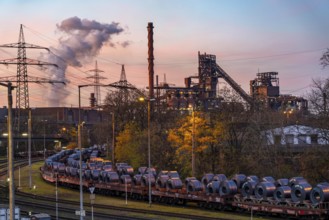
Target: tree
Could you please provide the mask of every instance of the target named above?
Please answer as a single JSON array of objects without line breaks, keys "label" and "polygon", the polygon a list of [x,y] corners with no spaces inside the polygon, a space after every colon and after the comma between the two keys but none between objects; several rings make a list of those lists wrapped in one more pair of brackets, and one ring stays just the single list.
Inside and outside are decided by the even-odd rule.
[{"label": "tree", "polygon": [[324,68],[328,66],[329,64],[329,48],[327,48],[327,51],[323,53],[322,57],[320,58],[321,64],[323,67]]},{"label": "tree", "polygon": [[205,169],[209,169],[207,161],[208,161],[207,157],[208,155],[209,147],[217,141],[213,134],[210,127],[205,118],[202,114],[198,112],[194,112],[194,116],[192,115],[188,115],[179,120],[176,127],[169,129],[168,137],[168,141],[175,147],[175,157],[181,169],[179,170],[182,176],[187,176],[191,175],[192,159],[192,136],[194,132],[194,148],[195,160],[196,176],[200,176]]},{"label": "tree", "polygon": [[144,145],[142,141],[142,132],[136,123],[132,122],[131,123],[127,123],[123,131],[119,133],[116,139],[117,141],[115,150],[116,160],[118,162],[126,162],[135,168],[142,166],[140,165],[144,165],[147,157],[147,146]]}]

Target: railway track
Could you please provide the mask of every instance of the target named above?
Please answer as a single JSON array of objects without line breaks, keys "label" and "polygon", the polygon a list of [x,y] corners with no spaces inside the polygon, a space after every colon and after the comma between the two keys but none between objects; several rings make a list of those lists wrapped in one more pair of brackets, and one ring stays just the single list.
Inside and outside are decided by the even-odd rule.
[{"label": "railway track", "polygon": [[[189,215],[185,214],[168,212],[146,209],[141,209],[108,205],[95,204],[93,207],[94,209],[94,219],[116,219],[120,220],[131,219],[141,220],[156,219],[195,219],[215,220],[213,219],[225,220],[225,218],[216,218],[203,216]],[[15,203],[21,208],[22,214],[27,215],[30,211],[35,212],[45,212],[50,214],[55,219],[56,215],[55,211],[56,203],[55,199],[42,196],[38,196],[28,193],[20,192],[16,192],[15,199]],[[77,201],[64,200],[62,199],[57,201],[60,206],[58,207],[59,215],[59,219],[68,220],[77,219],[75,212],[78,208],[80,203]],[[4,184],[0,184],[1,196],[1,201],[8,202],[7,192]],[[27,166],[28,164],[25,158],[24,160],[15,161],[15,169],[18,169],[18,167]],[[0,176],[7,175],[7,164],[1,164]],[[87,217],[84,219],[88,219],[91,215],[91,204],[85,204],[86,213]],[[33,159],[33,162],[37,162],[43,159]]]},{"label": "railway track", "polygon": [[[212,220],[216,219],[221,220],[226,220],[226,218],[220,218],[216,217],[216,218],[211,217],[191,215],[154,210],[146,209],[140,209],[125,207],[121,207],[110,205],[104,205],[96,204],[92,207],[98,211],[93,215],[96,216],[96,215],[100,218],[108,219],[111,215],[115,219],[131,219],[133,214],[135,219],[160,219],[159,216],[161,219],[176,218],[181,219]],[[55,199],[47,197],[41,196],[37,196],[27,193],[17,192],[16,196],[19,196],[26,200],[28,198],[32,200],[38,201],[38,205],[41,201],[42,207],[46,203],[48,204],[47,209],[50,210],[55,210]],[[73,201],[60,199],[58,202],[61,206],[70,207],[74,207],[66,211],[70,213],[74,213],[80,203],[76,201]],[[113,212],[119,212],[119,215],[111,213],[109,213],[109,209]],[[90,210],[91,208],[90,204],[85,204],[88,208]],[[90,211],[86,212],[90,217]],[[143,216],[151,216],[153,217],[142,217]],[[139,217],[136,215],[140,215],[141,217]],[[128,215],[129,216],[123,216]]]},{"label": "railway track", "polygon": [[[7,174],[7,170],[8,166],[7,160],[4,160],[0,161],[0,177],[1,177]],[[28,165],[28,163],[27,159],[19,159],[14,161],[14,170],[16,170],[20,167],[23,167]],[[30,161],[33,163],[38,162],[44,160],[41,158],[34,158]]]}]

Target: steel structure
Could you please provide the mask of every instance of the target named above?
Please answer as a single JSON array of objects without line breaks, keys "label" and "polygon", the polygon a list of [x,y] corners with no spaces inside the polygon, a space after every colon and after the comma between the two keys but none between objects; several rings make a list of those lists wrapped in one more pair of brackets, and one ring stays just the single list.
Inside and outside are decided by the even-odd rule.
[{"label": "steel structure", "polygon": [[100,85],[100,79],[106,79],[106,77],[103,77],[98,74],[105,71],[101,71],[103,70],[98,69],[97,61],[95,61],[95,69],[90,70],[87,72],[92,72],[95,74],[92,76],[86,78],[89,78],[94,79],[94,84],[95,84],[94,88],[94,92],[95,98],[94,96],[94,101],[93,101],[91,96],[91,107],[100,106],[101,104],[101,95],[100,88],[99,83]]},{"label": "steel structure", "polygon": [[184,109],[193,107],[197,109],[197,108],[201,108],[205,110],[211,109],[218,108],[222,99],[217,93],[217,89],[218,79],[221,78],[225,80],[243,99],[247,103],[251,106],[253,105],[253,98],[246,93],[220,66],[216,62],[216,56],[209,54],[200,54],[200,51],[198,54],[198,75],[185,78],[185,87],[172,87],[167,84],[166,85],[155,87],[158,89],[166,90],[166,96],[163,98],[167,100],[168,108],[179,109]]},{"label": "steel structure", "polygon": [[[10,65],[12,64],[17,65],[17,70],[16,81],[17,85],[16,94],[16,105],[17,113],[16,117],[17,125],[17,129],[19,132],[20,128],[21,109],[29,109],[29,98],[28,83],[30,79],[32,83],[33,82],[38,81],[38,83],[56,83],[56,81],[52,81],[40,78],[29,78],[27,72],[27,66],[30,65],[42,66],[47,65],[51,65],[56,66],[55,64],[27,58],[26,55],[26,49],[44,49],[48,51],[50,50],[48,48],[26,43],[23,30],[23,24],[20,25],[20,30],[18,43],[13,43],[0,45],[0,47],[9,48],[18,48],[17,58],[10,59],[0,60],[0,64]],[[2,81],[8,81],[9,77],[5,78],[2,78]]]}]

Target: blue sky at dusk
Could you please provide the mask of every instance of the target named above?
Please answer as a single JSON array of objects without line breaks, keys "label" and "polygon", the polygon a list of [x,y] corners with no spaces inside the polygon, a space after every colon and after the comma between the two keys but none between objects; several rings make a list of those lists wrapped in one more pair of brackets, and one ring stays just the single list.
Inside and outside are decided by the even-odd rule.
[{"label": "blue sky at dusk", "polygon": [[[168,82],[182,87],[186,76],[196,75],[198,64],[197,56],[198,52],[217,55],[217,62],[245,91],[249,92],[249,81],[255,78],[257,72],[278,71],[280,80],[281,94],[304,95],[309,89],[313,78],[328,77],[329,69],[322,69],[319,60],[322,54],[329,46],[329,0],[171,0],[162,1],[158,0],[123,0],[119,1],[111,0],[58,0],[54,1],[38,0],[0,0],[0,44],[14,43],[18,41],[19,25],[23,23],[26,42],[46,47],[58,47],[58,39],[67,37],[56,27],[64,20],[75,16],[81,19],[93,20],[105,24],[117,22],[124,31],[112,36],[95,56],[84,59],[80,67],[68,67],[66,77],[70,81],[66,89],[69,93],[59,105],[64,106],[77,106],[77,84],[87,84],[88,70],[93,69],[97,59],[98,67],[104,71],[103,76],[107,78],[103,83],[111,83],[120,80],[121,64],[125,64],[126,74],[129,82],[142,89],[148,85],[147,62],[147,22],[154,22],[154,42],[155,72],[162,82],[164,73]],[[30,97],[31,107],[47,106],[46,96],[49,85],[30,85]],[[0,48],[0,60],[16,57],[16,49]],[[12,75],[16,75],[16,67],[0,65],[0,77]],[[48,77],[43,71],[33,67],[28,72],[29,76]],[[0,88],[0,105],[6,105],[6,88]],[[27,51],[28,58],[40,59],[40,51]],[[83,91],[83,103],[87,104],[91,88]],[[129,43],[126,47],[120,46],[123,42]],[[103,98],[106,91],[102,90]]]}]

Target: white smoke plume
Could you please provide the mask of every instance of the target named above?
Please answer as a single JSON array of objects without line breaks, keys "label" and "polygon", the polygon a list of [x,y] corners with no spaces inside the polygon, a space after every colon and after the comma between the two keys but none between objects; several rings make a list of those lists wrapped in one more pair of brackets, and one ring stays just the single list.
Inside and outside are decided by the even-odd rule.
[{"label": "white smoke plume", "polygon": [[[54,53],[44,54],[42,55],[44,59],[51,63],[57,64],[58,68],[49,66],[48,71],[52,80],[64,81],[67,82],[65,74],[68,66],[77,67],[81,67],[86,62],[91,62],[93,57],[99,54],[100,50],[104,45],[113,46],[111,39],[113,35],[117,35],[123,32],[125,30],[117,23],[113,22],[110,24],[101,23],[93,20],[83,19],[76,17],[72,17],[62,21],[57,27],[58,31],[64,34],[59,40],[59,45],[55,48],[49,48]],[[48,106],[60,106],[70,93],[63,84],[54,84],[48,94],[48,99],[49,101]],[[129,45],[124,42],[124,47]]]}]

